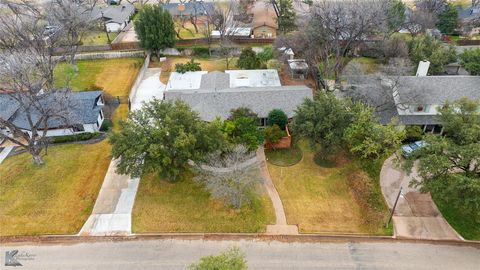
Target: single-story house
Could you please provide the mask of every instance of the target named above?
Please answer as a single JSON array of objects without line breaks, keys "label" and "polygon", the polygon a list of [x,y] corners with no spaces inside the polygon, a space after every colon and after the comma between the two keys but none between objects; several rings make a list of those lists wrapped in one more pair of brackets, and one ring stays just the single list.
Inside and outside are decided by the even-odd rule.
[{"label": "single-story house", "polygon": [[118,5],[98,6],[94,7],[91,13],[91,20],[103,20],[106,26],[108,32],[118,32],[124,29],[128,24],[133,16],[135,12],[135,7],[130,4],[121,4],[123,5]]},{"label": "single-story house", "polygon": [[[461,27],[464,35],[469,35],[480,34],[480,6],[478,7],[470,7],[466,8],[459,6],[457,6],[457,10],[459,17]],[[475,20],[477,25],[475,27]]]},{"label": "single-story house", "polygon": [[344,94],[350,96],[354,99],[361,100],[376,108],[376,113],[381,123],[386,124],[394,117],[398,119],[400,125],[414,125],[421,126],[424,131],[433,132],[441,132],[442,129],[438,118],[439,110],[447,101],[452,102],[464,97],[472,99],[480,99],[480,76],[402,76],[392,79],[381,78],[374,76],[352,76],[347,78],[347,83],[344,89]]},{"label": "single-story house", "polygon": [[[47,122],[48,130],[46,134],[47,137],[70,135],[87,132],[98,132],[104,120],[104,114],[102,110],[104,103],[102,95],[103,91],[82,91],[72,93],[70,97],[71,99],[70,115],[68,121],[68,126],[63,119],[57,118],[52,118]],[[10,121],[17,127],[23,131],[31,135],[31,130],[28,122],[26,113],[16,100],[12,98],[9,94],[3,93],[0,96],[0,118]],[[40,117],[40,113],[34,110],[31,114],[33,121],[37,121]],[[50,96],[43,100],[43,102],[57,102]],[[0,131],[8,135],[12,133],[9,130],[5,129]],[[43,130],[41,125],[40,130]]]},{"label": "single-story house", "polygon": [[168,3],[162,5],[163,9],[168,11],[173,17],[184,16],[188,17],[191,15],[201,16],[205,16],[210,13],[214,10],[214,3],[208,3],[201,1],[197,2],[179,3]]},{"label": "single-story house", "polygon": [[256,1],[254,5],[251,9],[253,14],[252,26],[253,36],[256,38],[276,38],[277,34],[278,26],[276,19],[276,15],[271,4],[269,4],[263,1]]},{"label": "single-story house", "polygon": [[293,117],[295,109],[307,98],[312,99],[313,95],[312,90],[306,86],[302,85],[290,86],[281,86],[277,70],[229,70],[225,72],[220,72],[216,71],[207,73],[196,72],[192,72],[188,75],[194,81],[199,82],[198,87],[191,87],[186,89],[168,88],[169,85],[175,85],[175,82],[167,84],[167,89],[165,92],[165,100],[182,100],[191,106],[193,110],[198,112],[201,118],[206,121],[211,121],[218,117],[225,119],[229,117],[231,110],[240,107],[246,107],[257,113],[261,121],[261,125],[266,125],[266,120],[270,111],[274,109],[280,109],[284,111],[290,119]]}]

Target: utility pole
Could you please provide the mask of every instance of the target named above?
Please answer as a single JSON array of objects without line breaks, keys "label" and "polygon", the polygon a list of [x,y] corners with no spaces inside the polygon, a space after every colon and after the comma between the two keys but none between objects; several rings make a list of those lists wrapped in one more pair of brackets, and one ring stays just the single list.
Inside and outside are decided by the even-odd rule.
[{"label": "utility pole", "polygon": [[403,187],[400,187],[400,189],[398,193],[393,207],[391,211],[389,219],[386,225],[387,229],[388,227],[388,226],[392,219],[399,199],[402,194]]}]

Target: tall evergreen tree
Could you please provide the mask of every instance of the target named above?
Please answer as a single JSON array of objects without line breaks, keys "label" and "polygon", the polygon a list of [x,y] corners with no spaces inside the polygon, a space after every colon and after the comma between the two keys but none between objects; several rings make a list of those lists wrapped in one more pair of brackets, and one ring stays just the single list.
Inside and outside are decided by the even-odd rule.
[{"label": "tall evergreen tree", "polygon": [[295,11],[293,7],[293,1],[291,0],[279,0],[278,7],[279,9],[277,21],[279,31],[284,34],[285,34],[292,31],[297,29],[296,22],[295,24],[296,15]]},{"label": "tall evergreen tree", "polygon": [[447,4],[442,12],[438,14],[438,19],[437,26],[440,31],[444,34],[452,34],[457,27],[459,18],[458,12],[456,8],[453,4],[449,3],[450,4]]},{"label": "tall evergreen tree", "polygon": [[135,20],[135,30],[139,38],[141,47],[155,53],[160,58],[160,51],[166,48],[173,47],[175,44],[175,33],[174,24],[170,13],[162,8],[161,5],[146,5],[140,12],[137,20]]}]

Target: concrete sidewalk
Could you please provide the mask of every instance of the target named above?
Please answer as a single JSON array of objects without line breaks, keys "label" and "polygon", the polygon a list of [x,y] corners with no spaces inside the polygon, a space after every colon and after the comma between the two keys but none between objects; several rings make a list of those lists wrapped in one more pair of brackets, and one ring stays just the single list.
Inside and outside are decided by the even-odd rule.
[{"label": "concrete sidewalk", "polygon": [[272,225],[267,225],[266,234],[273,235],[293,235],[298,234],[298,227],[295,225],[288,225],[282,202],[278,193],[270,176],[267,165],[263,145],[257,149],[257,158],[260,163],[260,168],[262,176],[264,179],[264,185],[271,200],[275,211],[276,223]]},{"label": "concrete sidewalk", "polygon": [[429,194],[422,194],[417,188],[408,187],[413,178],[418,177],[415,168],[409,176],[400,168],[396,168],[394,158],[396,157],[392,156],[384,162],[380,175],[380,183],[382,192],[391,210],[401,186],[404,195],[400,196],[393,219],[396,237],[401,238],[426,239],[435,240],[463,240],[442,216]]},{"label": "concrete sidewalk", "polygon": [[120,175],[115,172],[116,168],[117,160],[112,160],[101,188],[91,215],[80,231],[79,235],[103,236],[114,235],[127,235],[131,234],[131,218],[135,197],[139,183],[140,178],[131,178],[126,175]]}]

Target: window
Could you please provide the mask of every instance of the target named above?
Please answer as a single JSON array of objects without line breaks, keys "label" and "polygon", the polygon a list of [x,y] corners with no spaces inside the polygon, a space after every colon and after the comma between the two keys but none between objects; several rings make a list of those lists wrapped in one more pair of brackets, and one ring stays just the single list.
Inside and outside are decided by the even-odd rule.
[{"label": "window", "polygon": [[78,124],[74,125],[73,124],[72,128],[74,132],[84,132],[85,130],[83,126],[84,125]]}]

